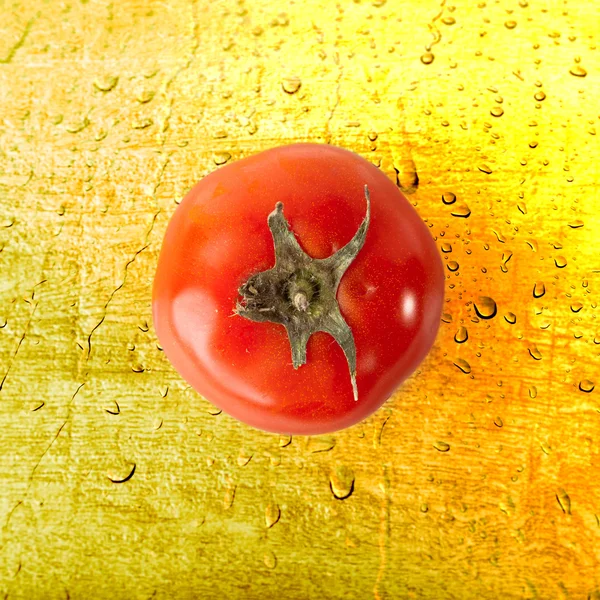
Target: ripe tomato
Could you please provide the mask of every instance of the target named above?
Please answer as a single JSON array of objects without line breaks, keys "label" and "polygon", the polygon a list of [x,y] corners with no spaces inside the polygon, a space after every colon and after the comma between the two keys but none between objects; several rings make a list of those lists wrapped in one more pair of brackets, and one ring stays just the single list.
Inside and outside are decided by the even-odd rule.
[{"label": "ripe tomato", "polygon": [[[378,168],[354,153],[327,145],[297,144],[272,149],[220,168],[193,187],[176,210],[168,226],[160,255],[153,291],[154,324],[165,353],[178,371],[200,394],[237,419],[264,430],[292,434],[320,434],[350,426],[377,410],[428,353],[438,331],[444,294],[444,278],[441,258],[424,222],[394,184]],[[339,280],[339,287],[321,288],[310,273],[297,277],[308,283],[308,298],[291,291],[288,277],[281,307],[302,319],[328,298],[352,333],[356,358],[356,391],[353,387],[349,345],[343,349],[330,334],[320,331],[308,336],[305,365],[298,354],[292,359],[288,325],[281,319],[259,321],[243,315],[251,306],[270,315],[268,305],[253,304],[257,274],[272,274],[276,259],[272,218],[285,217],[280,234],[290,236],[306,260],[329,258],[365,229],[367,210],[365,185],[371,194],[370,217],[363,244]],[[286,261],[278,251],[277,266]],[[262,285],[275,289],[279,284]]]}]

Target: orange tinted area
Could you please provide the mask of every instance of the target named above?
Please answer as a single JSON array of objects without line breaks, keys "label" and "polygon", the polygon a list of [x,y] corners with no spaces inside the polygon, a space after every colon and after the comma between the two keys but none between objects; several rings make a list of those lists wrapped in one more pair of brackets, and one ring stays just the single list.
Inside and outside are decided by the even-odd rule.
[{"label": "orange tinted area", "polygon": [[[599,96],[597,2],[516,0],[372,0],[291,2],[280,0],[111,0],[48,2],[25,0],[0,6],[0,598],[19,599],[272,599],[598,599],[600,595],[599,292],[598,100]],[[195,183],[224,165],[279,145],[309,141],[347,147],[379,167],[404,193],[428,226],[442,255],[446,279],[445,315],[432,352],[382,408],[354,427],[325,436],[281,436],[257,431],[228,416],[190,388],[162,352],[152,325],[152,283],[165,230],[177,205]],[[356,292],[373,308],[371,293],[349,274],[341,301],[346,306]],[[475,309],[485,310],[479,296],[494,300],[497,316],[484,320]],[[364,210],[361,197],[343,234],[350,237]],[[269,251],[267,238],[246,250],[253,261]],[[310,250],[328,253],[331,246],[314,236]],[[378,368],[369,351],[362,358],[365,370]],[[220,279],[208,260],[192,267],[207,270]],[[315,212],[325,231],[329,215]],[[316,353],[329,347],[314,336]]]}]

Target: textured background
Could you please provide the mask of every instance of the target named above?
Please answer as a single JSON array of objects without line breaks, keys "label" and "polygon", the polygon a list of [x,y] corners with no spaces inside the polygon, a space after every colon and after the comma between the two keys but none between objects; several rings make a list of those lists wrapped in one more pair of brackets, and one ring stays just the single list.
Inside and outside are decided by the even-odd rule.
[{"label": "textured background", "polygon": [[[600,85],[597,40],[600,18],[595,1],[451,0],[309,2],[274,0],[28,2],[0,4],[0,598],[228,598],[375,598],[600,598],[600,412],[598,292],[600,285],[598,138]],[[319,141],[345,146],[375,162],[401,186],[432,230],[448,267],[446,312],[435,347],[417,374],[370,420],[333,436],[289,439],[252,430],[222,414],[186,386],[159,350],[151,321],[151,284],[164,229],[177,203],[192,184],[221,164],[276,145],[296,141]],[[474,306],[480,295],[495,299],[497,316],[479,321]]]}]

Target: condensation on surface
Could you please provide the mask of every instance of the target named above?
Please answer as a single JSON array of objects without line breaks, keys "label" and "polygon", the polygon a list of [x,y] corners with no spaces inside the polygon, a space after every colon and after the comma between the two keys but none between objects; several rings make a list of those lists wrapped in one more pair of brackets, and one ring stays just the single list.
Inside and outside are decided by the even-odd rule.
[{"label": "condensation on surface", "polygon": [[[2,8],[0,57],[0,598],[29,598],[100,598],[424,598],[600,598],[600,477],[598,375],[600,371],[598,159],[598,39],[592,3],[358,0],[346,3],[257,0],[38,3],[30,0]],[[432,352],[387,404],[363,423],[334,435],[307,439],[266,434],[237,423],[193,392],[170,366],[152,328],[151,284],[167,219],[190,187],[216,168],[272,146],[301,141],[331,143],[352,149],[378,166],[401,189],[429,227],[445,266],[446,295],[440,332]]]}]

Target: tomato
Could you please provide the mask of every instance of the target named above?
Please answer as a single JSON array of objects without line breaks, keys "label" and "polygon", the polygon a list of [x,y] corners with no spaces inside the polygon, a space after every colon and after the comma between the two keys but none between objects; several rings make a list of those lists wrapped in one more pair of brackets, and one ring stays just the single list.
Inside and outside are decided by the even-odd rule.
[{"label": "tomato", "polygon": [[[350,151],[326,145],[296,144],[268,150],[218,169],[195,185],[177,208],[166,230],[153,287],[153,324],[168,359],[197,392],[234,417],[259,429],[286,434],[317,434],[338,430],[359,422],[380,407],[421,362],[434,342],[440,322],[444,292],[444,276],[441,258],[426,225],[400,191],[377,167]],[[353,255],[339,269],[337,282],[326,268],[353,244]],[[276,245],[278,236],[292,249],[289,255]],[[339,325],[335,339],[329,332],[334,321]],[[293,337],[301,339],[292,351]]]}]

